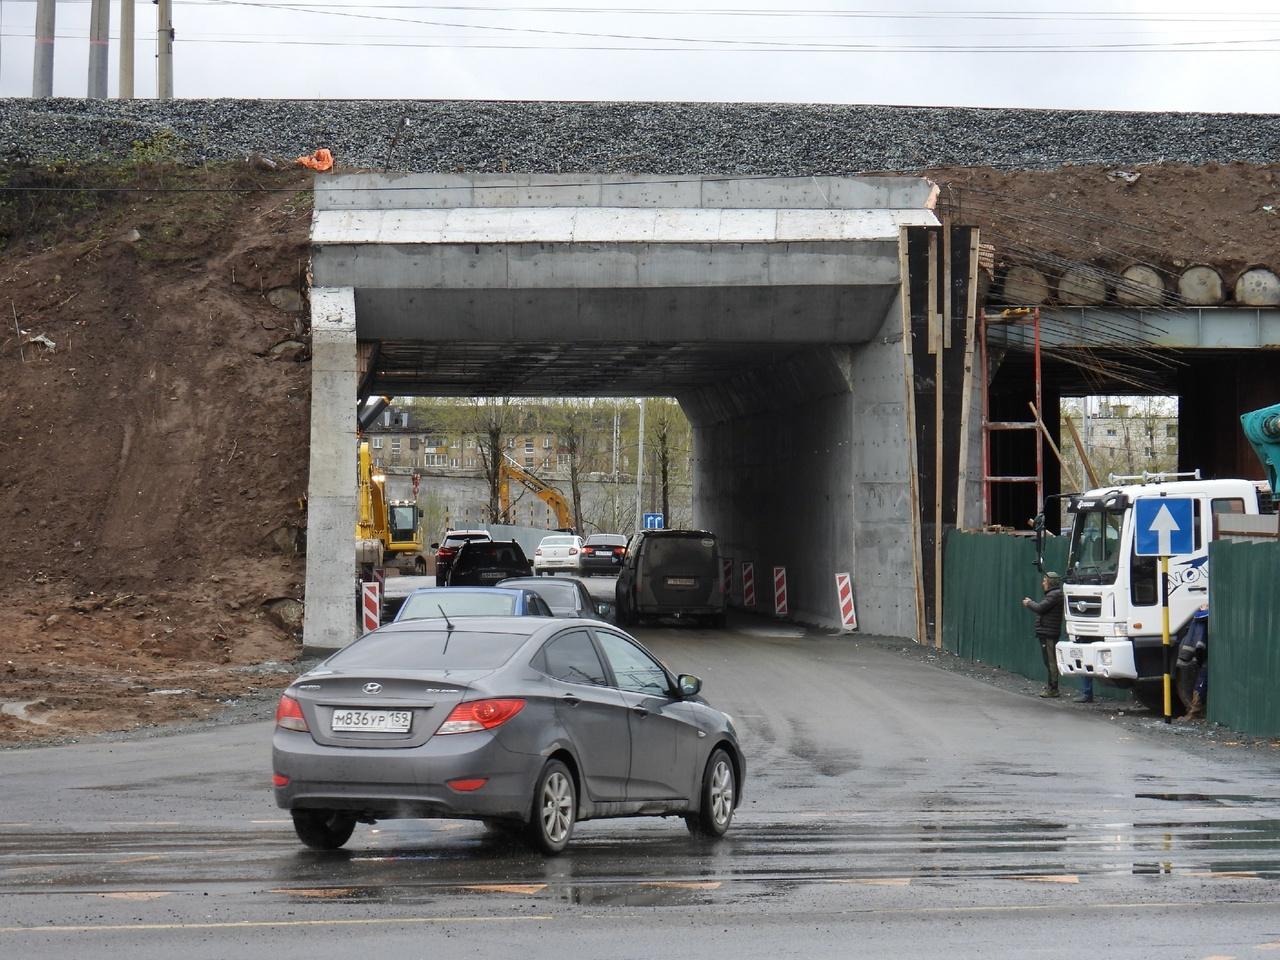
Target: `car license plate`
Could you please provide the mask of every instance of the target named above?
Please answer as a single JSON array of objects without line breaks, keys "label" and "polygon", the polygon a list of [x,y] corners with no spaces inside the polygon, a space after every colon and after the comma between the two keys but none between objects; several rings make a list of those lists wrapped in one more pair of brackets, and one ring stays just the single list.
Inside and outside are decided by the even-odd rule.
[{"label": "car license plate", "polygon": [[1076,647],[1070,647],[1069,650],[1069,657],[1072,659],[1078,659],[1082,657],[1082,652],[1080,648]]},{"label": "car license plate", "polygon": [[480,578],[483,580],[499,580],[505,578],[506,576],[505,572],[492,572],[488,573],[482,573]]},{"label": "car license plate", "polygon": [[696,587],[698,583],[697,579],[693,578],[673,577],[667,577],[665,582],[668,586],[687,587]]},{"label": "car license plate", "polygon": [[334,709],[330,728],[334,732],[375,731],[379,732],[408,733],[411,725],[411,711],[401,711],[347,709]]}]

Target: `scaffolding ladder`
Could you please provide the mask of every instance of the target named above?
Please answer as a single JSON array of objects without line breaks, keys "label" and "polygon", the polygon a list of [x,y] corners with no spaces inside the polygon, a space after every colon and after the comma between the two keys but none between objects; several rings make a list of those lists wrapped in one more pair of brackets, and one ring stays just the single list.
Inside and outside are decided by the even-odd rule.
[{"label": "scaffolding ladder", "polygon": [[[1009,325],[1029,324],[1033,331],[1034,355],[1034,402],[1038,417],[1043,418],[1042,397],[1040,318],[1040,308],[1019,307],[1002,309],[998,314],[990,315],[984,309],[981,313],[979,328],[981,359],[981,386],[983,481],[983,525],[992,525],[992,507],[994,484],[1035,484],[1037,507],[1044,502],[1044,451],[1038,421],[994,421],[990,420],[989,395],[990,364],[988,353],[987,327],[989,323]],[[992,433],[1017,430],[1029,430],[1035,433],[1036,474],[1027,476],[992,475]]]}]

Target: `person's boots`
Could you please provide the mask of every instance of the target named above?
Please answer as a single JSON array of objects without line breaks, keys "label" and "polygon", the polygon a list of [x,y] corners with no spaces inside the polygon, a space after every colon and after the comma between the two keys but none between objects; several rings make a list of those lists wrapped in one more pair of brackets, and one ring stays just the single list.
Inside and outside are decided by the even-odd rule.
[{"label": "person's boots", "polygon": [[1185,720],[1200,720],[1204,719],[1204,714],[1203,710],[1204,706],[1200,692],[1198,690],[1193,692],[1192,700],[1184,716]]},{"label": "person's boots", "polygon": [[1046,687],[1040,692],[1039,696],[1042,698],[1058,698],[1060,694],[1059,690],[1055,687]]}]

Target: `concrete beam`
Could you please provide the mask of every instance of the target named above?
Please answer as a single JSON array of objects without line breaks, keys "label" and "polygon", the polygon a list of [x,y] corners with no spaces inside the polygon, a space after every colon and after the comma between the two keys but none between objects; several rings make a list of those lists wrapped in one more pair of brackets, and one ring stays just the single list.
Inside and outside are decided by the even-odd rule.
[{"label": "concrete beam", "polygon": [[[1175,349],[1243,349],[1274,348],[1280,341],[1280,310],[1256,308],[1193,308],[1113,309],[1097,307],[1041,308],[1041,337],[1043,345],[1050,347],[1090,347],[1094,348],[1142,346]],[[988,326],[988,339],[993,345],[1025,350],[1032,349],[1033,332],[1028,324]]]},{"label": "concrete beam", "polygon": [[353,288],[315,288],[311,292],[312,334],[312,372],[305,609],[303,636],[304,653],[311,655],[331,652],[350,644],[356,635],[354,531],[357,517],[357,495],[355,469],[357,365],[355,296]]},{"label": "concrete beam", "polygon": [[896,289],[896,276],[891,283],[874,286],[770,286],[657,288],[640,291],[622,288],[541,290],[535,293],[513,290],[392,290],[362,289],[356,292],[361,340],[400,340],[518,343],[612,344],[620,342],[702,343],[728,346],[756,343],[860,343],[869,339]]},{"label": "concrete beam", "polygon": [[573,173],[569,174],[362,174],[328,175],[315,178],[314,199],[316,211],[363,209],[441,209],[465,207],[542,206],[757,208],[933,208],[939,188],[921,177],[732,177]]}]

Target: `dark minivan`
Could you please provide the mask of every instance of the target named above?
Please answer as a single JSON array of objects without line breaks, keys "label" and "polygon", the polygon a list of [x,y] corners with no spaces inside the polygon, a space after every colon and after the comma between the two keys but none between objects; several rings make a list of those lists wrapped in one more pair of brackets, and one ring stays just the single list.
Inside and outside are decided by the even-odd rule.
[{"label": "dark minivan", "polygon": [[492,586],[502,580],[517,577],[526,577],[532,574],[532,567],[518,541],[490,541],[470,540],[461,545],[446,580],[447,586]]},{"label": "dark minivan", "polygon": [[716,628],[724,627],[726,598],[723,593],[718,545],[715,535],[707,531],[689,530],[645,530],[635,534],[629,542],[616,587],[617,618],[620,624],[635,624],[645,617],[669,617],[697,619]]}]

